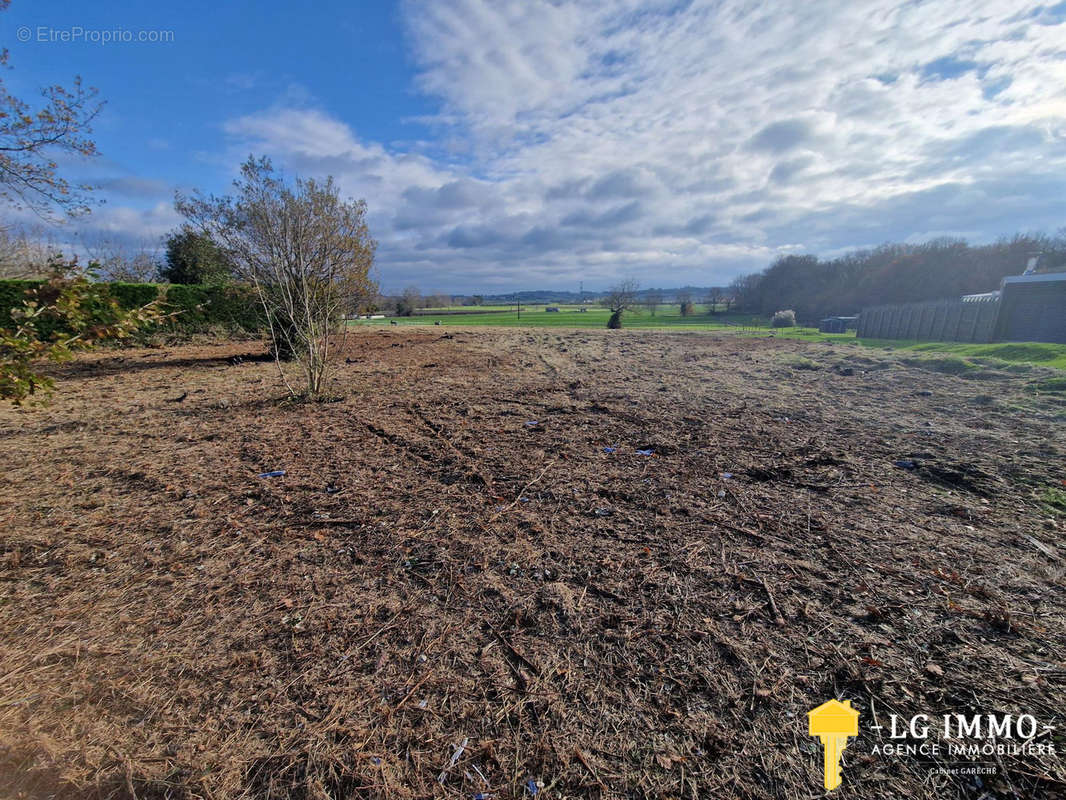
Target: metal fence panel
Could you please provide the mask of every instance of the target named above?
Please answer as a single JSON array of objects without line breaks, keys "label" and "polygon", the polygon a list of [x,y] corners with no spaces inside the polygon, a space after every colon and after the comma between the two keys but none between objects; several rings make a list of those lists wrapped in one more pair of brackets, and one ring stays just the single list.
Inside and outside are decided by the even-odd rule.
[{"label": "metal fence panel", "polygon": [[947,341],[988,342],[993,340],[999,308],[998,297],[967,300],[948,300],[881,306],[864,309],[860,316],[856,335],[865,338],[897,339],[925,341]]}]

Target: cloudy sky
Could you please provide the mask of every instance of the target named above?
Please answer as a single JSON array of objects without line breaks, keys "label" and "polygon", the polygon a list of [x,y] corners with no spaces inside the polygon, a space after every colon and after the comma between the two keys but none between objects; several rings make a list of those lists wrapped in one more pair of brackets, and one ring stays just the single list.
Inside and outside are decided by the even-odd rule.
[{"label": "cloudy sky", "polygon": [[[80,73],[108,101],[95,132],[102,158],[65,167],[98,183],[104,201],[84,225],[134,239],[157,239],[180,222],[172,207],[174,189],[223,192],[247,154],[268,154],[289,173],[337,176],[345,192],[368,201],[383,286],[459,292],[599,288],[630,275],[646,286],[719,285],[791,251],[830,254],[854,247],[951,235],[982,242],[1021,230],[1055,231],[1066,225],[1066,6],[1003,0],[882,2],[581,0],[408,0],[404,2],[320,2],[309,10],[287,3],[93,4],[18,0],[0,18],[12,68],[3,79],[22,95]],[[172,31],[168,43],[86,41],[92,31]],[[57,41],[55,31],[84,30],[80,41]]]}]

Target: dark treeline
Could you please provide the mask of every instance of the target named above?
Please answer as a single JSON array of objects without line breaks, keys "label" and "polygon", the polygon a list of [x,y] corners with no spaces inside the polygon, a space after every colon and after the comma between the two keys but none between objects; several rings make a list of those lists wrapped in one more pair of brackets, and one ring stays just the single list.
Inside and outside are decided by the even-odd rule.
[{"label": "dark treeline", "polygon": [[1066,235],[1065,229],[1055,236],[1036,234],[1017,235],[988,245],[971,246],[961,239],[940,239],[921,244],[886,244],[871,250],[858,250],[830,260],[822,260],[812,255],[792,255],[779,258],[764,271],[739,278],[732,285],[736,309],[768,315],[783,309],[793,309],[800,320],[809,323],[825,316],[855,314],[865,307],[883,304],[942,299],[995,290],[1004,276],[1022,274],[1031,255],[1041,254],[1037,271],[1050,272],[1066,269]]}]

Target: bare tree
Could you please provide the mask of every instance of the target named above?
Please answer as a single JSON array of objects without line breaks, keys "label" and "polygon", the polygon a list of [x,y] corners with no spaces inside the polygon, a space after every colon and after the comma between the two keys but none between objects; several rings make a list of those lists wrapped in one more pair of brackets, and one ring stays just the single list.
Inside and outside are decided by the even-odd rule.
[{"label": "bare tree", "polygon": [[23,278],[25,267],[22,256],[22,243],[19,236],[7,229],[0,229],[0,279]]},{"label": "bare tree", "polygon": [[708,313],[712,315],[717,314],[718,306],[724,302],[725,292],[721,287],[712,287],[709,291],[705,301],[708,308]]},{"label": "bare tree", "polygon": [[443,308],[450,307],[451,303],[450,295],[449,295],[439,291],[426,297],[426,308]]},{"label": "bare tree", "polygon": [[678,291],[677,296],[679,307],[679,312],[682,317],[687,317],[693,312],[693,304],[691,291],[684,289]]},{"label": "bare tree", "polygon": [[625,311],[636,307],[639,284],[635,279],[626,279],[612,287],[601,301],[601,304],[612,312],[607,324],[609,329],[617,329],[622,327],[622,316]]},{"label": "bare tree", "polygon": [[138,283],[147,283],[159,281],[160,264],[154,254],[145,248],[139,248],[131,257],[108,270],[108,275],[111,280]]},{"label": "bare tree", "polygon": [[650,290],[645,294],[644,305],[652,316],[654,316],[658,307],[662,304],[662,293],[658,290]]},{"label": "bare tree", "polygon": [[[97,156],[96,144],[86,136],[102,105],[97,99],[97,90],[83,87],[80,77],[75,77],[70,89],[55,84],[41,90],[43,102],[37,109],[10,94],[0,79],[0,198],[17,208],[28,209],[46,219],[55,208],[73,216],[88,211],[87,185],[72,185],[58,173],[58,157]],[[0,52],[0,68],[7,66],[9,52],[5,49]],[[8,8],[9,0],[0,0],[0,12]]]},{"label": "bare tree", "polygon": [[403,290],[396,304],[396,310],[397,316],[413,316],[416,310],[422,306],[423,302],[420,290],[416,286],[410,285]]},{"label": "bare tree", "polygon": [[258,292],[270,329],[280,374],[291,394],[296,394],[285,375],[281,359],[294,359],[299,366],[307,395],[320,395],[330,366],[331,338],[343,324],[343,317],[377,290],[369,275],[376,246],[366,222],[366,201],[342,200],[332,176],[323,181],[297,178],[290,184],[275,172],[269,159],[249,157],[234,184],[234,197],[177,196],[176,208],[195,226],[209,235],[225,250],[239,277],[252,283]]},{"label": "bare tree", "polygon": [[61,257],[62,249],[54,240],[51,232],[45,230],[43,226],[37,226],[28,229],[0,228],[0,279],[41,279],[49,277],[51,264]]},{"label": "bare tree", "polygon": [[135,243],[130,242],[121,237],[110,233],[88,232],[78,237],[88,256],[90,264],[95,264],[101,276],[112,281],[139,282],[151,282],[159,279],[160,265],[154,249],[149,242],[143,239]]}]

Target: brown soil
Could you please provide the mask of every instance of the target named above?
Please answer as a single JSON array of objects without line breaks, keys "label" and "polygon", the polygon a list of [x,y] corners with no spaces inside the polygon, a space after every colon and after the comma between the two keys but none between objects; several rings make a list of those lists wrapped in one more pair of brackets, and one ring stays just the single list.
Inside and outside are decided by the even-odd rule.
[{"label": "brown soil", "polygon": [[[991,368],[951,377],[938,362],[902,361],[883,351],[771,339],[653,332],[466,330],[363,330],[351,344],[328,403],[283,402],[274,364],[249,357],[250,344],[102,352],[58,369],[58,395],[44,409],[0,409],[0,797],[532,797],[791,798],[821,796],[821,745],[807,734],[806,711],[833,697],[851,700],[861,715],[835,798],[1065,797],[1066,616],[1064,518],[1048,497],[1066,481],[1066,408],[1060,395],[1031,392],[1041,374]],[[985,757],[995,775],[937,774],[961,758],[872,755],[892,714],[1033,713],[1059,755]]]}]

